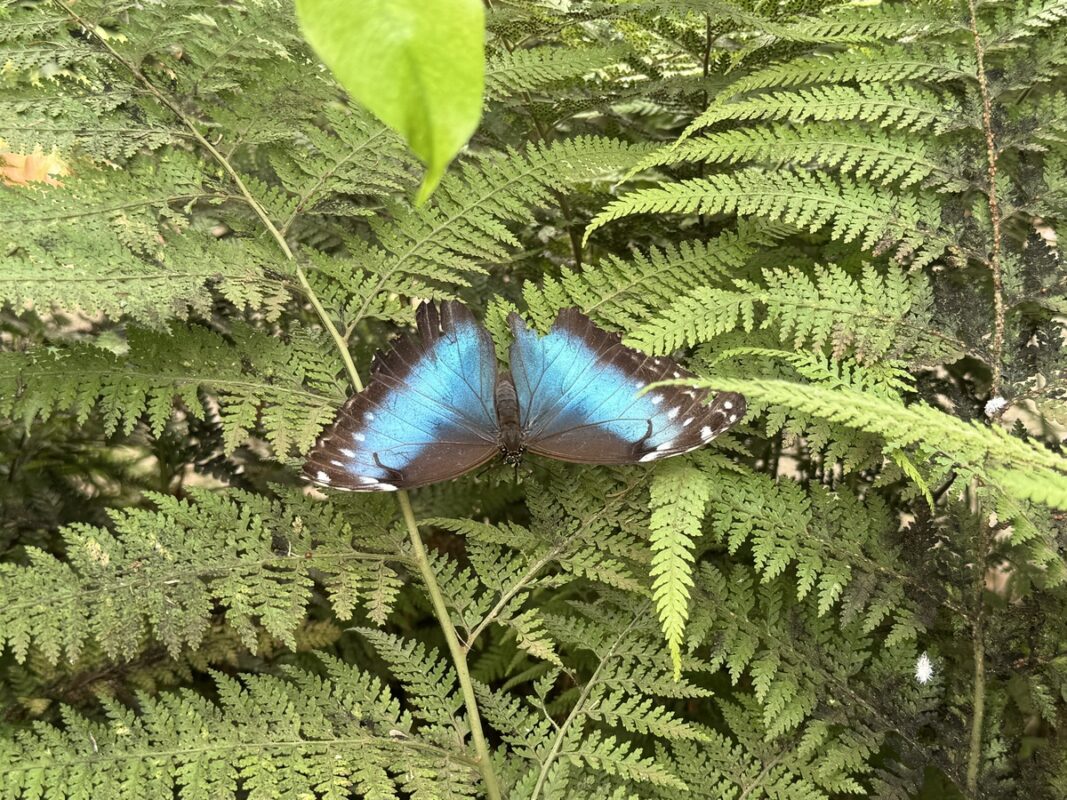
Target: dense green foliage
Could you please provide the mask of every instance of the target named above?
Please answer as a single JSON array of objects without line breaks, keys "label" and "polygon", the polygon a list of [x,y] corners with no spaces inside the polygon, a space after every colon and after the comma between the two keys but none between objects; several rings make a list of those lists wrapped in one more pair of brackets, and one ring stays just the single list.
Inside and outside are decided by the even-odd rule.
[{"label": "dense green foliage", "polygon": [[[0,138],[7,153],[56,152],[70,167],[57,184],[0,185],[0,798],[604,798],[1046,798],[1067,796],[1067,618],[1065,405],[1067,150],[1067,3],[1060,0],[957,0],[842,4],[805,0],[686,0],[679,2],[487,2],[486,102],[480,128],[425,206],[412,203],[422,170],[396,135],[349,101],[302,42],[288,1],[19,0],[0,7]],[[503,465],[411,494],[417,533],[394,496],[320,494],[299,483],[301,457],[353,387],[346,351],[359,374],[426,297],[461,298],[485,318],[503,357],[511,308],[542,329],[571,304],[650,353],[675,353],[709,385],[746,394],[747,419],[711,447],[651,467],[585,468],[533,460],[516,479]]]}]

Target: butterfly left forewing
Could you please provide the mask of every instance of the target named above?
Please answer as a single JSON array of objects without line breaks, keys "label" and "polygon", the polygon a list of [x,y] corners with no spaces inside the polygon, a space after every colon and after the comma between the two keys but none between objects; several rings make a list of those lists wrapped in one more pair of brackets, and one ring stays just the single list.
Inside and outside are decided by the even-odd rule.
[{"label": "butterfly left forewing", "polygon": [[388,491],[411,488],[456,477],[490,460],[498,451],[493,394],[497,372],[494,348],[487,332],[463,305],[451,301],[440,305],[425,303],[416,311],[417,334],[401,338],[388,353],[375,358],[371,379],[365,389],[348,401],[308,455],[303,474],[311,481],[333,488],[351,491]]},{"label": "butterfly left forewing", "polygon": [[652,358],[621,344],[619,336],[602,330],[575,308],[561,311],[550,332],[542,338],[529,331],[515,314],[509,319],[516,338],[511,350],[511,366],[519,398],[526,446],[530,451],[561,460],[595,464],[622,464],[649,461],[688,452],[709,442],[743,417],[746,403],[740,394],[678,386],[660,387],[638,397],[642,389],[656,381],[694,377],[668,358]]}]

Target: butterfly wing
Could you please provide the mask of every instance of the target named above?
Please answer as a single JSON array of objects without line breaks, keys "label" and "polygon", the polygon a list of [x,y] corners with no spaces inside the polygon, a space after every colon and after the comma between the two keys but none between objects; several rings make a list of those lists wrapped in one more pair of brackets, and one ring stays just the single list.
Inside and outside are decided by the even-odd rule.
[{"label": "butterfly wing", "polygon": [[638,397],[638,392],[653,381],[694,377],[669,358],[652,358],[621,344],[620,336],[602,330],[575,308],[561,310],[550,332],[543,337],[527,329],[522,319],[513,313],[508,320],[516,339],[510,350],[511,370],[518,397],[524,440],[528,450],[560,460],[594,464],[622,464],[647,461],[684,453],[702,446],[740,420],[746,409],[743,395],[723,391],[713,396],[709,390],[679,386],[663,387]]},{"label": "butterfly wing", "polygon": [[400,339],[391,351],[374,359],[371,380],[363,391],[349,399],[309,453],[303,470],[309,480],[332,488],[353,491],[388,491],[406,489],[454,478],[490,460],[498,451],[494,393],[497,371],[494,347],[487,331],[461,303],[449,301],[441,304],[425,303],[416,311],[417,333]]}]

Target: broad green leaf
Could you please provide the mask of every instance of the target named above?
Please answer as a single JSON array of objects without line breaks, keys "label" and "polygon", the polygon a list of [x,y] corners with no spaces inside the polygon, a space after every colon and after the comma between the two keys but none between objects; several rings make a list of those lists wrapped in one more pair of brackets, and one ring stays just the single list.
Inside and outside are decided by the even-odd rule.
[{"label": "broad green leaf", "polygon": [[484,13],[481,0],[297,0],[296,6],[305,37],[351,96],[401,135],[427,168],[416,202],[422,203],[436,187],[449,163],[476,130],[481,114],[484,77]]}]

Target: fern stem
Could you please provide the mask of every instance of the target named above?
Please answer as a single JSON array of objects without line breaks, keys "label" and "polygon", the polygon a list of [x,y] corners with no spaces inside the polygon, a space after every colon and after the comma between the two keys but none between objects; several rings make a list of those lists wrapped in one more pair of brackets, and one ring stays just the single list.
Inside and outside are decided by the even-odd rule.
[{"label": "fern stem", "polygon": [[466,655],[450,617],[446,602],[433,572],[425,546],[421,538],[407,492],[401,490],[397,495],[414,554],[450,652],[459,681],[467,711],[471,734],[477,756],[478,767],[482,775],[488,800],[502,800],[502,795],[483,730],[477,703],[466,660]]},{"label": "fern stem", "polygon": [[992,121],[992,101],[984,65],[984,47],[979,29],[976,5],[976,0],[968,0],[971,30],[975,46],[977,80],[982,101],[982,122],[986,140],[987,168],[987,199],[992,229],[992,239],[989,257],[989,265],[992,275],[994,295],[994,334],[991,358],[992,364],[991,394],[995,397],[1000,395],[1002,374],[1001,366],[1005,328],[1005,309],[1001,257],[1001,215],[996,186],[998,159]]},{"label": "fern stem", "polygon": [[972,714],[966,776],[966,792],[971,797],[977,797],[979,776],[981,764],[986,684],[985,665],[985,613],[984,598],[986,567],[990,545],[990,533],[987,523],[979,518],[977,552],[975,559],[975,583],[974,590],[975,614],[972,631],[973,640],[974,678],[972,697]]},{"label": "fern stem", "polygon": [[247,188],[240,176],[227,158],[212,145],[203,135],[190,117],[184,113],[179,105],[164,94],[140,71],[136,65],[121,55],[107,40],[97,33],[96,27],[91,25],[62,0],[53,0],[68,16],[80,25],[87,34],[95,39],[114,59],[125,67],[145,88],[154,98],[174,114],[203,148],[207,150],[234,182],[241,194],[275,239],[289,260],[293,260],[294,256],[286,241],[263,208]]},{"label": "fern stem", "polygon": [[981,613],[975,623],[973,635],[974,681],[972,704],[972,716],[966,780],[967,794],[972,797],[977,797],[979,773],[981,764],[985,698],[984,631],[984,623]]},{"label": "fern stem", "polygon": [[310,284],[302,268],[297,265],[296,275],[305,293],[315,310],[321,322],[332,338],[342,358],[351,383],[356,392],[361,392],[364,388],[348,348],[346,341],[332,321]]},{"label": "fern stem", "polygon": [[649,607],[649,603],[644,603],[630,623],[616,638],[597,666],[589,680],[583,688],[574,706],[563,723],[558,726],[553,744],[549,752],[541,763],[538,779],[530,796],[530,800],[538,800],[547,778],[552,764],[558,757],[569,728],[577,718],[596,683],[602,669],[613,656],[616,649],[640,620],[644,617]]}]

